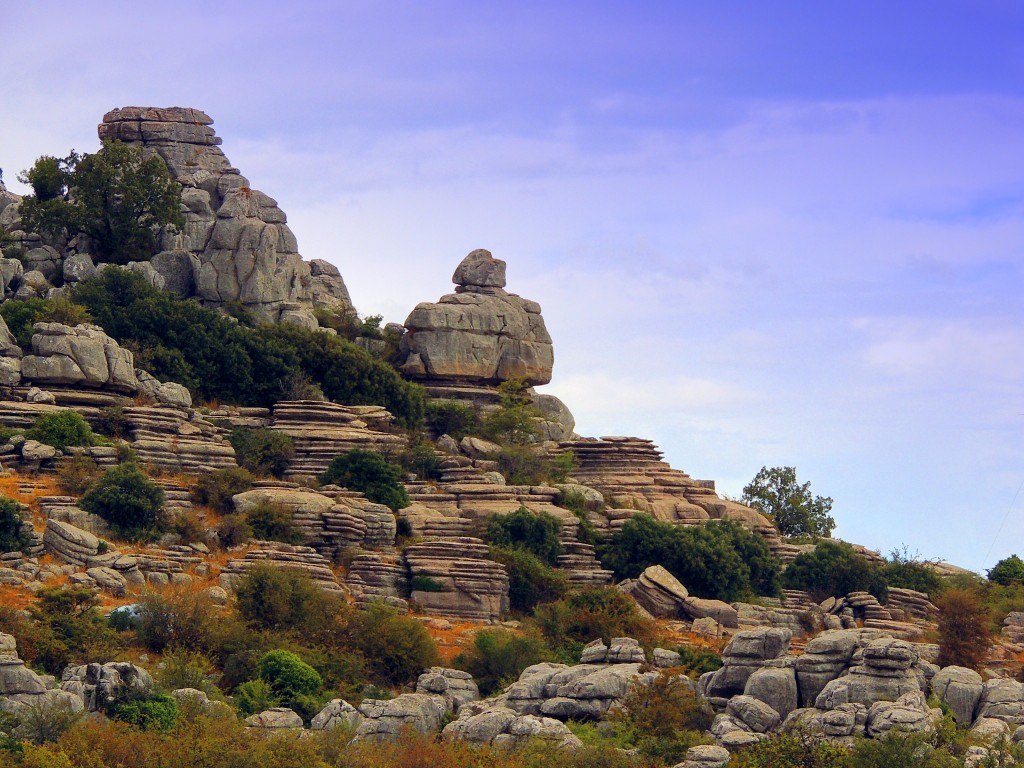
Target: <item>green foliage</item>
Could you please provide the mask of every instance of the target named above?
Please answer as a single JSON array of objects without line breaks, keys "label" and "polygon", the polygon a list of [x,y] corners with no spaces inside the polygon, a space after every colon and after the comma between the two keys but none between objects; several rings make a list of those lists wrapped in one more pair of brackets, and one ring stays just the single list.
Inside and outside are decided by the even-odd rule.
[{"label": "green foliage", "polygon": [[914,590],[928,594],[932,598],[937,597],[946,588],[947,583],[934,569],[914,555],[910,555],[905,546],[902,551],[894,549],[883,567],[885,583],[890,587]]},{"label": "green foliage", "polygon": [[90,426],[80,414],[71,410],[63,410],[42,414],[38,416],[32,426],[26,433],[26,437],[54,447],[62,451],[71,446],[88,446],[94,444],[94,437]]},{"label": "green foliage", "polygon": [[690,747],[705,742],[700,733],[710,727],[713,714],[707,702],[696,695],[692,682],[685,678],[661,673],[649,685],[633,685],[616,710],[610,717],[617,729],[627,734],[629,742],[636,745],[640,753],[646,757],[663,760],[666,766],[680,762]]},{"label": "green foliage", "polygon": [[536,441],[539,435],[537,422],[543,416],[532,403],[528,387],[522,379],[510,379],[499,385],[500,399],[499,406],[484,416],[481,426],[481,431],[484,436],[503,445],[521,445]]},{"label": "green foliage", "polygon": [[[831,740],[816,731],[798,729],[793,731],[772,734],[766,738],[747,747],[732,756],[729,763],[730,768],[849,768],[847,747]],[[903,763],[892,763],[889,768],[904,767]]]},{"label": "green foliage", "polygon": [[975,592],[953,588],[945,591],[937,600],[939,611],[938,623],[939,643],[939,656],[937,662],[940,667],[955,665],[979,670],[986,659],[991,642],[990,630],[987,621],[987,612]]},{"label": "green foliage", "polygon": [[723,666],[723,662],[721,656],[709,648],[680,645],[677,650],[680,656],[680,665],[689,677],[697,679],[706,672],[715,671]]},{"label": "green foliage", "polygon": [[878,739],[864,740],[856,744],[850,755],[847,765],[851,768],[891,768],[896,765],[905,768],[959,768],[963,763],[950,753],[931,744],[926,735],[900,733],[896,728]]},{"label": "green foliage", "polygon": [[1024,560],[1015,554],[1001,560],[991,569],[987,571],[988,580],[1008,587],[1012,583],[1024,583]]},{"label": "green foliage", "polygon": [[180,648],[165,652],[155,675],[156,683],[163,691],[172,691],[187,688],[193,689],[217,696],[219,692],[214,682],[219,675],[211,659],[201,653]]},{"label": "green foliage", "polygon": [[167,693],[153,693],[145,696],[116,702],[108,709],[108,715],[114,719],[129,723],[142,730],[153,730],[168,731],[173,728],[178,718],[179,710],[177,701]]},{"label": "green foliage", "polygon": [[570,489],[560,491],[554,502],[557,506],[570,510],[577,518],[580,524],[577,530],[577,538],[580,542],[596,545],[599,538],[596,528],[590,520],[588,515],[589,511],[600,511],[604,508],[602,503],[590,503],[582,492]]},{"label": "green foliage", "polygon": [[786,588],[806,590],[819,600],[829,596],[843,596],[854,591],[868,591],[880,600],[884,600],[886,596],[886,586],[883,571],[859,554],[847,543],[825,540],[819,542],[814,550],[800,554],[787,567],[783,574],[783,583]]},{"label": "green foliage", "polygon": [[609,640],[614,637],[634,637],[644,645],[650,645],[653,641],[656,630],[654,622],[640,613],[634,601],[614,587],[586,587],[558,601],[539,605],[534,612],[533,621],[560,660],[572,664],[577,664],[583,645],[595,639]]},{"label": "green foliage", "polygon": [[207,636],[213,626],[219,622],[216,609],[209,597],[201,593],[186,589],[178,591],[148,592],[142,597],[137,630],[138,640],[148,649],[155,652],[176,651],[197,653],[206,647]]},{"label": "green foliage", "polygon": [[42,322],[42,314],[47,306],[47,300],[39,298],[31,298],[22,300],[8,300],[0,303],[0,313],[19,346],[25,349],[30,349],[34,323]]},{"label": "green foliage", "polygon": [[531,553],[549,565],[556,565],[562,548],[559,538],[561,523],[550,514],[543,512],[536,514],[521,505],[516,511],[508,514],[496,514],[491,516],[487,523],[485,537],[487,541],[497,547],[508,549],[521,549]]},{"label": "green foliage", "polygon": [[492,545],[490,549],[490,558],[506,566],[509,578],[509,597],[511,610],[517,613],[530,614],[539,604],[558,600],[565,596],[570,586],[564,573],[555,569],[527,549],[518,547],[500,547]]},{"label": "green foliage", "polygon": [[454,661],[455,666],[470,673],[478,685],[482,697],[490,696],[515,681],[526,667],[545,661],[552,661],[554,658],[541,639],[533,634],[522,635],[500,629],[477,632],[472,648],[459,654]]},{"label": "green foliage", "polygon": [[743,490],[742,502],[760,511],[770,519],[784,536],[829,537],[835,526],[835,521],[830,515],[833,501],[830,497],[812,496],[809,483],[798,484],[795,467],[763,467]]},{"label": "green foliage", "polygon": [[367,670],[373,682],[389,686],[399,686],[414,681],[423,670],[438,663],[438,654],[436,645],[421,622],[399,613],[393,608],[382,603],[373,603],[364,610],[354,612],[348,621],[347,634],[351,647],[360,652],[366,660]]},{"label": "green foliage", "polygon": [[79,496],[85,493],[92,485],[99,475],[99,468],[97,464],[89,455],[79,454],[66,459],[62,461],[57,471],[57,484],[62,491],[70,495]]},{"label": "green foliage", "polygon": [[398,464],[407,472],[415,475],[419,480],[426,481],[439,480],[441,476],[441,460],[434,446],[419,433],[415,433],[410,439],[408,447],[397,456]]},{"label": "green foliage", "polygon": [[105,435],[115,439],[123,439],[129,426],[129,422],[122,406],[112,406],[100,409],[96,422],[98,431]]},{"label": "green foliage", "polygon": [[231,432],[230,441],[236,453],[236,460],[240,466],[257,476],[271,475],[277,478],[282,478],[294,456],[294,446],[291,436],[282,431],[262,428],[236,428]]},{"label": "green foliage", "polygon": [[274,693],[272,686],[265,680],[259,678],[242,683],[236,688],[233,699],[233,703],[241,715],[246,716],[256,714],[281,705],[281,698]]},{"label": "green foliage", "polygon": [[159,250],[157,235],[161,227],[168,225],[183,226],[184,219],[180,211],[180,186],[172,180],[163,160],[156,154],[144,159],[140,148],[119,142],[105,142],[99,153],[80,155],[74,152],[64,159],[45,157],[24,174],[24,180],[32,184],[34,193],[23,198],[20,208],[23,227],[55,238],[65,230],[70,238],[82,232],[89,236],[95,254],[100,261],[122,264],[147,260]]},{"label": "green foliage", "polygon": [[419,574],[412,577],[409,583],[409,587],[410,591],[414,592],[418,591],[422,592],[435,593],[443,591],[443,585],[439,582],[431,577]]},{"label": "green foliage", "polygon": [[456,440],[460,440],[465,436],[478,434],[481,428],[480,419],[476,410],[470,406],[458,401],[440,399],[427,402],[425,409],[425,421],[428,428],[435,438],[447,434]]},{"label": "green foliage", "polygon": [[[12,735],[39,745],[56,741],[82,719],[84,712],[75,709],[65,698],[56,699],[45,697],[39,697],[40,701],[26,704],[18,709],[17,724],[12,730]],[[4,741],[0,736],[0,745]]]},{"label": "green foliage", "polygon": [[264,502],[256,505],[245,513],[244,520],[254,538],[294,544],[301,544],[304,538],[300,529],[296,526],[292,510],[283,505]]},{"label": "green foliage", "polygon": [[98,515],[108,522],[118,535],[130,540],[146,541],[153,538],[167,525],[164,513],[165,494],[161,487],[148,478],[136,464],[128,463],[109,469],[85,495],[80,502],[81,508]]},{"label": "green foliage", "polygon": [[307,664],[295,654],[285,650],[276,649],[262,656],[257,665],[259,677],[268,683],[275,694],[286,701],[299,696],[318,694],[323,686],[323,680],[313,667]]},{"label": "green foliage", "polygon": [[216,512],[223,515],[230,514],[233,510],[232,497],[237,494],[242,493],[252,488],[254,480],[252,473],[241,467],[231,467],[210,472],[200,476],[191,494],[194,503],[208,506]]},{"label": "green foliage", "polygon": [[353,449],[345,454],[335,457],[324,474],[320,478],[321,484],[335,484],[364,493],[369,500],[385,505],[394,511],[406,507],[411,503],[407,493],[401,483],[402,474],[401,467],[391,463],[379,453],[358,449]]},{"label": "green foliage", "polygon": [[0,497],[0,552],[6,552],[19,551],[28,544],[28,537],[23,531],[23,523],[20,505],[14,500],[4,497]]},{"label": "green foliage", "polygon": [[733,602],[753,593],[771,595],[778,594],[778,562],[771,554],[762,538],[731,521],[713,521],[700,526],[678,526],[658,521],[645,514],[637,514],[629,520],[602,549],[602,564],[613,571],[618,578],[635,578],[650,565],[661,565],[678,578],[695,596]]},{"label": "green foliage", "polygon": [[235,585],[238,610],[241,616],[254,627],[271,630],[299,629],[318,615],[337,613],[339,609],[337,601],[318,588],[306,575],[268,565],[257,565],[248,569]]}]

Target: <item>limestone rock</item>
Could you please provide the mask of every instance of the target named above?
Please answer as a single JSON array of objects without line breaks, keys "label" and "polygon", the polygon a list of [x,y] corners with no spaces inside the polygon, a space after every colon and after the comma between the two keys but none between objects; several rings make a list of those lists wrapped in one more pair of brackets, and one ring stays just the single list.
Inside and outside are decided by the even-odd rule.
[{"label": "limestone rock", "polygon": [[765,666],[754,671],[749,678],[744,689],[744,695],[755,698],[765,703],[778,713],[781,718],[785,719],[789,713],[797,708],[799,701],[795,670],[791,665],[780,667]]},{"label": "limestone rock", "polygon": [[418,678],[415,692],[440,696],[445,699],[452,712],[458,714],[462,706],[470,702],[479,700],[479,690],[471,675],[461,670],[438,667],[431,667]]},{"label": "limestone rock", "polygon": [[698,745],[687,750],[685,760],[675,768],[725,768],[729,761],[730,755],[729,751],[724,747],[715,745]]},{"label": "limestone rock", "polygon": [[23,357],[21,370],[23,378],[42,384],[76,385],[91,388],[102,388],[131,393],[138,389],[131,351],[121,347],[98,326],[90,325],[69,326],[58,323],[36,323],[33,327],[32,348],[34,354]]},{"label": "limestone rock", "polygon": [[362,721],[363,717],[355,707],[341,699],[333,699],[311,720],[311,728],[315,730],[322,730],[342,727],[354,731]]},{"label": "limestone rock", "polygon": [[877,701],[868,709],[867,734],[873,738],[878,738],[892,730],[907,732],[921,732],[931,730],[934,726],[933,716],[928,707],[923,693],[919,691],[903,695],[894,702],[886,701]]},{"label": "limestone rock", "polygon": [[449,710],[443,697],[418,693],[404,694],[389,700],[366,699],[360,705],[357,711],[365,717],[356,729],[354,740],[381,740],[397,737],[405,728],[424,733],[428,733],[440,730],[442,720]]},{"label": "limestone rock", "polygon": [[244,720],[249,727],[269,730],[284,729],[301,729],[303,725],[302,718],[292,710],[284,707],[278,707],[249,716]]},{"label": "limestone rock", "polygon": [[982,692],[975,713],[977,719],[985,718],[999,720],[1008,724],[1019,725],[1024,725],[1024,685],[1015,680],[1007,679],[993,679],[984,682]]},{"label": "limestone rock", "polygon": [[760,699],[745,695],[740,695],[730,699],[726,712],[744,723],[749,730],[758,733],[764,733],[775,729],[781,721],[780,713]]},{"label": "limestone rock", "polygon": [[652,565],[642,572],[629,594],[646,610],[655,617],[677,617],[684,606],[689,594],[686,588],[667,569],[659,565]]},{"label": "limestone rock", "polygon": [[964,667],[950,666],[942,669],[933,677],[931,683],[932,691],[937,698],[948,705],[957,723],[963,725],[970,724],[974,718],[974,712],[981,698],[983,686],[981,675],[976,671]]}]

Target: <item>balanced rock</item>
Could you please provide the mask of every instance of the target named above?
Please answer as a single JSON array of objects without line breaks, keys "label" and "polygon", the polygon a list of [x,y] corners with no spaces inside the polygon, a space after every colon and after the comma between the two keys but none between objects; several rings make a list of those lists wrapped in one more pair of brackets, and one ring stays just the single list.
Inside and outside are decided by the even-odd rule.
[{"label": "balanced rock", "polygon": [[437,303],[420,303],[405,321],[406,332],[401,342],[404,359],[401,368],[405,374],[418,379],[493,384],[515,378],[523,379],[531,386],[550,382],[553,363],[553,346],[537,304],[505,291],[505,263],[492,257],[488,251],[480,249],[469,254],[455,271],[456,292],[442,297]]}]

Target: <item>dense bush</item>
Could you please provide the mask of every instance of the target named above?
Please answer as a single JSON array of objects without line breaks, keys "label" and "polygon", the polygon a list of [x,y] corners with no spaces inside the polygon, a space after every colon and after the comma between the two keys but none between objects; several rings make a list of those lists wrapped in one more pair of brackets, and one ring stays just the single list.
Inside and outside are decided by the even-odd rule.
[{"label": "dense bush", "polygon": [[242,716],[250,716],[281,705],[281,699],[273,690],[272,686],[264,679],[258,678],[241,683],[236,689],[233,698],[233,703]]},{"label": "dense bush", "polygon": [[947,581],[926,563],[911,555],[905,548],[901,550],[893,550],[883,566],[883,576],[888,587],[910,589],[925,593],[934,599],[947,587]]},{"label": "dense bush", "polygon": [[710,727],[713,713],[707,701],[697,696],[691,683],[687,679],[661,673],[648,685],[633,685],[610,718],[613,723],[645,757],[663,760],[666,765],[672,765],[682,761],[688,749],[705,741],[701,733]]},{"label": "dense bush", "polygon": [[335,614],[340,610],[340,603],[317,587],[306,575],[268,565],[257,565],[248,569],[235,586],[239,614],[254,627],[271,630],[284,630],[301,628],[319,616]]},{"label": "dense bush", "polygon": [[[793,731],[774,734],[745,748],[732,756],[729,763],[730,767],[743,768],[849,768],[847,747],[813,731],[798,729]],[[889,768],[911,768],[909,764],[895,763]]]},{"label": "dense bush", "polygon": [[523,444],[511,444],[505,446],[490,458],[497,462],[498,469],[510,485],[539,485],[547,483],[559,483],[564,482],[575,466],[575,456],[570,452],[552,455],[543,452],[534,446]]},{"label": "dense bush", "polygon": [[568,580],[563,572],[556,570],[527,549],[512,547],[501,547],[491,546],[490,551],[490,558],[506,566],[509,579],[509,595],[510,607],[513,612],[530,614],[538,604],[558,600],[565,596],[569,588]]},{"label": "dense bush", "polygon": [[23,522],[19,504],[11,499],[0,496],[0,552],[19,551],[28,544],[28,537],[23,531]]},{"label": "dense bush", "polygon": [[539,605],[536,609],[532,620],[561,661],[573,664],[578,662],[583,645],[595,639],[609,640],[614,637],[632,636],[646,646],[654,642],[656,630],[654,622],[640,613],[635,602],[615,587],[586,587],[558,601]]},{"label": "dense bush", "polygon": [[81,508],[98,515],[108,522],[116,533],[125,539],[143,541],[154,538],[166,524],[164,513],[165,494],[162,488],[147,477],[135,463],[127,463],[107,470],[104,474],[80,501]]},{"label": "dense bush", "polygon": [[82,453],[62,461],[57,471],[56,481],[59,488],[65,493],[76,496],[84,494],[93,484],[100,474],[98,464],[89,456]]},{"label": "dense bush", "polygon": [[190,589],[147,592],[141,599],[138,624],[136,630],[139,641],[151,651],[162,652],[169,650],[196,652],[205,650],[210,629],[220,620],[215,605],[208,596]]},{"label": "dense bush", "polygon": [[1013,583],[1024,583],[1024,560],[1015,554],[1010,556],[999,561],[992,569],[987,571],[987,576],[989,581],[1006,586],[1008,586]]},{"label": "dense bush", "polygon": [[0,302],[0,313],[19,345],[26,350],[30,349],[34,324],[38,322],[56,322],[72,326],[93,321],[85,307],[75,303],[66,297],[61,296],[48,299],[33,298]]},{"label": "dense bush", "polygon": [[440,399],[427,402],[425,409],[425,423],[435,438],[446,434],[457,440],[461,440],[465,436],[479,433],[481,428],[479,415],[473,407],[457,401]]},{"label": "dense bush", "polygon": [[481,425],[481,433],[486,437],[503,445],[521,445],[536,441],[539,435],[538,421],[541,417],[540,411],[533,405],[526,383],[520,379],[510,379],[500,384],[498,388],[501,395],[499,406],[485,415]]},{"label": "dense bush", "polygon": [[723,665],[722,657],[710,648],[681,645],[677,650],[680,656],[679,665],[690,678],[697,679],[706,672],[719,670]]},{"label": "dense bush", "polygon": [[762,538],[731,521],[714,521],[698,526],[678,526],[658,521],[645,514],[636,514],[602,548],[602,564],[613,571],[618,578],[635,578],[650,565],[661,565],[673,574],[695,596],[732,602],[752,594],[775,595],[778,591],[778,562],[771,554]]},{"label": "dense bush", "polygon": [[241,467],[231,467],[210,472],[200,476],[191,494],[194,503],[206,505],[219,514],[230,514],[233,510],[232,500],[233,496],[251,489],[254,481],[253,475],[247,470]]},{"label": "dense bush", "polygon": [[179,648],[164,653],[155,674],[155,680],[159,688],[166,691],[171,691],[189,688],[217,697],[221,694],[214,683],[219,675],[212,660],[204,654]]},{"label": "dense bush", "polygon": [[883,602],[887,593],[884,575],[880,568],[856,552],[850,545],[843,542],[826,540],[819,542],[813,550],[800,554],[789,564],[783,574],[783,584],[788,588],[808,591],[818,600],[831,596],[843,596],[854,591],[867,591]]},{"label": "dense bush", "polygon": [[485,697],[497,692],[516,680],[525,668],[534,664],[555,659],[540,638],[532,634],[522,635],[506,630],[484,630],[475,635],[472,648],[459,654],[454,661],[455,666],[470,673],[478,685],[481,695]]},{"label": "dense bush", "polygon": [[260,678],[268,683],[276,695],[285,701],[301,696],[316,694],[323,686],[323,680],[314,668],[307,664],[295,654],[285,650],[276,649],[267,653],[260,658],[257,667]]},{"label": "dense bush", "polygon": [[420,481],[435,481],[441,479],[441,460],[435,447],[420,434],[416,433],[410,439],[409,446],[396,457],[399,464],[405,471],[415,475]]},{"label": "dense bush", "polygon": [[364,493],[370,501],[386,505],[394,511],[409,506],[410,500],[401,482],[402,474],[401,467],[391,463],[379,453],[358,449],[354,449],[334,458],[323,475],[319,479],[322,484],[335,484]]},{"label": "dense bush", "polygon": [[292,510],[283,505],[264,502],[256,505],[244,514],[244,520],[254,538],[293,544],[301,544],[304,538],[302,533],[295,523]]},{"label": "dense bush", "polygon": [[987,612],[976,594],[971,591],[953,588],[946,591],[938,598],[937,603],[939,610],[938,625],[939,641],[939,656],[937,663],[942,667],[952,665],[967,667],[976,670],[980,668],[986,659],[991,642],[990,631],[987,621]]},{"label": "dense bush", "polygon": [[115,702],[108,710],[107,714],[115,720],[129,723],[142,730],[154,729],[168,732],[175,724],[179,714],[178,703],[174,698],[165,693],[152,693],[145,696],[129,698],[128,700]]},{"label": "dense bush", "polygon": [[54,447],[62,451],[71,446],[88,446],[93,444],[94,438],[90,426],[80,414],[71,410],[63,410],[42,414],[38,416],[32,426],[26,433],[26,437]]},{"label": "dense bush", "polygon": [[534,513],[521,505],[516,511],[508,514],[496,514],[491,516],[487,523],[485,537],[487,541],[497,547],[508,549],[521,549],[531,553],[549,565],[556,565],[562,548],[559,537],[561,523],[553,516],[545,512]]},{"label": "dense bush", "polygon": [[439,659],[436,645],[421,622],[399,613],[393,608],[381,603],[373,603],[364,610],[356,611],[348,619],[347,634],[350,645],[366,658],[366,669],[374,683],[390,686],[400,686],[415,680],[426,668],[436,665]]},{"label": "dense bush", "polygon": [[271,475],[277,478],[282,478],[295,455],[293,442],[291,436],[279,430],[259,428],[236,428],[231,432],[230,441],[236,453],[236,459],[240,467],[257,476]]}]

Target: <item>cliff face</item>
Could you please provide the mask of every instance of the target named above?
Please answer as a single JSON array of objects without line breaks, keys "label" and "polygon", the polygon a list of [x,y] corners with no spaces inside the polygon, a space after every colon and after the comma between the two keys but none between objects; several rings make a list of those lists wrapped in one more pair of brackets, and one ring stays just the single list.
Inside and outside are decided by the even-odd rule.
[{"label": "cliff face", "polygon": [[164,232],[162,245],[165,250],[153,258],[152,265],[164,278],[165,287],[184,295],[192,295],[208,306],[219,307],[233,301],[269,320],[294,322],[314,328],[313,308],[318,305],[332,305],[351,310],[351,301],[338,269],[326,261],[304,262],[299,254],[296,239],[275,199],[251,187],[248,180],[227,160],[208,115],[197,109],[125,107],[107,113],[99,127],[99,138],[140,145],[144,154],[158,154],[166,163],[173,178],[181,184],[186,223],[183,232]]}]

